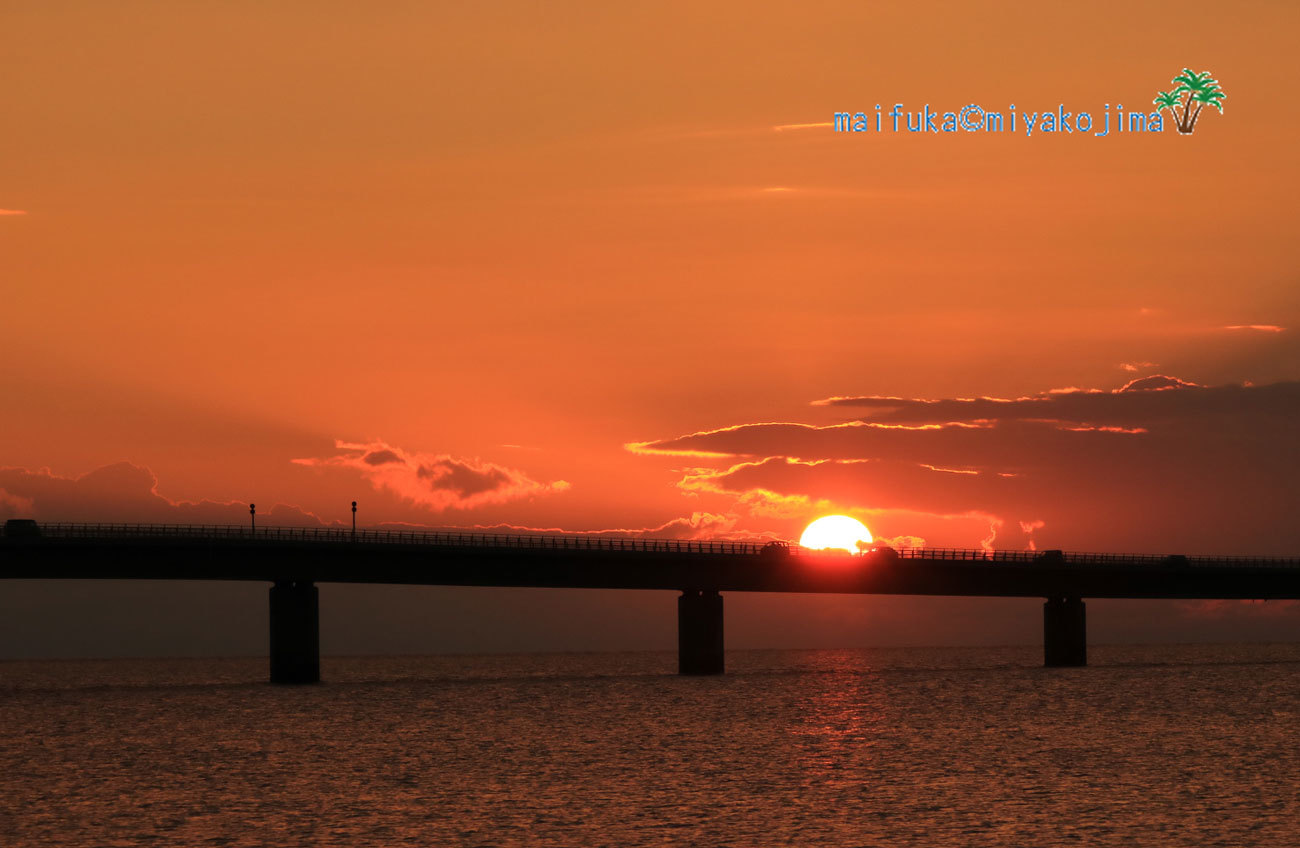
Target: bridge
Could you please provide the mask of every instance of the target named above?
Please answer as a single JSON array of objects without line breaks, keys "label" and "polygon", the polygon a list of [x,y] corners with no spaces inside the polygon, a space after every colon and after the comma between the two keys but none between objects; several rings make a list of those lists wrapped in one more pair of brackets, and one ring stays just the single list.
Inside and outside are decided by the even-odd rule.
[{"label": "bridge", "polygon": [[270,679],[277,683],[319,682],[319,582],[458,586],[677,590],[679,672],[683,674],[721,674],[724,670],[723,592],[835,593],[1043,598],[1044,660],[1047,666],[1086,666],[1086,598],[1175,599],[1300,599],[1300,559],[940,549],[876,549],[855,555],[815,552],[782,543],[706,541],[576,535],[509,535],[478,532],[183,525],[7,522],[0,543],[0,579],[227,580],[270,583]]}]

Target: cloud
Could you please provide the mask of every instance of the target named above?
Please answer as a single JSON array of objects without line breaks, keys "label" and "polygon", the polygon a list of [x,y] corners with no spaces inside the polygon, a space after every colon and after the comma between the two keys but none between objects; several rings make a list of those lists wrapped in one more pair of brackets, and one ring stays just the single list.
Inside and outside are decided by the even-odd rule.
[{"label": "cloud", "polygon": [[887,537],[877,536],[874,540],[877,544],[886,546],[897,549],[912,548],[922,548],[927,547],[926,539],[922,537],[913,535],[903,534],[892,537]]},{"label": "cloud", "polygon": [[380,450],[367,453],[362,457],[362,461],[366,464],[372,466],[382,465],[392,463],[399,463],[403,461],[397,453],[391,450]]},{"label": "cloud", "polygon": [[1240,330],[1264,332],[1277,333],[1283,332],[1286,328],[1277,325],[1265,324],[1252,324],[1248,325],[1233,325],[1225,326],[1224,329],[1229,330]]},{"label": "cloud", "polygon": [[671,140],[704,139],[728,139],[742,137],[760,137],[767,134],[816,129],[823,129],[833,127],[833,122],[822,121],[773,125],[748,124],[725,127],[716,127],[688,129],[675,128],[663,130],[658,134],[660,138]]},{"label": "cloud", "polygon": [[1027,539],[1027,548],[1030,550],[1036,550],[1036,544],[1033,538],[1034,531],[1044,528],[1047,523],[1041,520],[1023,521],[1023,520],[1018,522],[1020,529]]},{"label": "cloud", "polygon": [[490,504],[499,504],[567,490],[568,482],[540,483],[527,476],[524,472],[487,462],[453,457],[445,454],[428,454],[403,450],[381,441],[354,444],[338,440],[335,447],[341,452],[329,457],[293,459],[294,464],[325,469],[347,469],[357,472],[375,489],[388,490],[409,501],[435,511],[450,509],[471,509]]},{"label": "cloud", "polygon": [[1127,383],[1115,392],[1151,391],[1160,391],[1165,390],[1197,387],[1198,384],[1165,375],[1151,375],[1146,377],[1135,379]]},{"label": "cloud", "polygon": [[1114,447],[1117,440],[1127,440],[1131,449],[1142,433],[1134,430],[1067,427],[1054,422],[1014,419],[1007,421],[985,421],[978,424],[959,422],[913,426],[899,426],[857,421],[823,426],[792,423],[766,423],[741,425],[645,443],[632,443],[633,452],[691,457],[700,460],[734,457],[787,457],[808,460],[875,460],[908,456],[912,463],[944,478],[963,475],[956,472],[1000,471],[1014,474],[1028,470],[1040,459],[1048,460],[1064,452],[1090,452],[1103,442]]},{"label": "cloud", "polygon": [[24,216],[29,213],[25,210],[20,210],[0,209],[0,216]]},{"label": "cloud", "polygon": [[752,540],[773,538],[772,534],[747,531],[736,529],[739,515],[697,511],[688,516],[671,519],[659,525],[635,528],[611,528],[576,530],[556,526],[538,527],[505,523],[450,526],[417,525],[388,523],[379,525],[383,527],[426,527],[430,529],[463,530],[490,533],[530,535],[547,535],[558,534],[594,537],[678,539],[687,540]]},{"label": "cloud", "polygon": [[969,534],[974,519],[990,528],[997,547],[1054,547],[1093,550],[1294,555],[1300,548],[1300,524],[1293,520],[1296,480],[1300,478],[1300,455],[1293,425],[1300,415],[1300,383],[1206,386],[1169,375],[1152,375],[1109,389],[1056,390],[1021,398],[960,398],[838,397],[822,402],[825,407],[865,410],[868,418],[826,425],[779,422],[743,424],[628,445],[635,453],[694,456],[699,467],[686,471],[677,486],[698,497],[730,500],[731,508],[773,518],[849,508],[891,514],[900,519],[889,532],[914,532],[903,513],[917,518],[916,532],[930,536],[937,518]]},{"label": "cloud", "polygon": [[35,505],[33,499],[16,495],[0,488],[0,519],[6,520],[10,518],[25,517],[32,517],[35,513]]},{"label": "cloud", "polygon": [[638,454],[690,457],[703,459],[712,458],[722,458],[737,455],[736,451],[726,448],[719,450],[710,450],[698,449],[688,446],[689,442],[704,440],[716,435],[741,431],[742,429],[763,427],[778,428],[812,428],[808,425],[789,423],[761,423],[749,425],[740,425],[695,433],[678,438],[625,443],[624,448],[630,452]]},{"label": "cloud", "polygon": [[566,195],[567,199],[582,202],[597,202],[604,207],[614,203],[654,206],[767,203],[873,200],[905,200],[916,196],[915,192],[905,193],[896,190],[876,188],[864,189],[830,185],[773,183],[748,183],[744,184],[662,184],[620,187],[615,192],[607,189]]},{"label": "cloud", "polygon": [[[70,477],[56,474],[49,469],[31,470],[19,467],[0,467],[0,516],[6,518],[21,517],[47,521],[134,523],[173,523],[244,524],[250,519],[246,502],[203,500],[195,502],[170,499],[158,493],[156,476],[148,469],[125,461],[101,467],[80,476]],[[324,523],[316,516],[296,506],[277,504],[259,508],[258,519],[269,525],[294,526],[317,526]]]},{"label": "cloud", "polygon": [[[677,484],[684,489],[737,496],[739,503],[768,509],[791,498],[797,499],[795,512],[802,514],[828,510],[838,503],[866,511],[899,510],[941,516],[995,519],[998,514],[1014,508],[1027,484],[1024,478],[1011,478],[980,472],[955,476],[911,461],[888,459],[864,460],[829,459],[808,461],[782,457],[769,457],[753,462],[745,462],[718,469],[696,469]],[[823,509],[809,508],[818,503]]]},{"label": "cloud", "polygon": [[[1014,398],[909,399],[877,396],[835,397],[815,402],[819,405],[867,409],[872,422],[927,423],[1028,420],[1139,427],[1152,421],[1222,414],[1290,415],[1300,408],[1300,382],[1290,381],[1257,386],[1249,385],[1200,386],[1168,375],[1154,375],[1130,382],[1115,390],[1058,390],[1034,396]],[[1139,391],[1148,388],[1178,389],[1175,391]]]},{"label": "cloud", "polygon": [[833,126],[833,122],[812,122],[810,123],[797,123],[778,125],[772,127],[773,131],[780,132],[796,130],[817,129],[829,128]]}]

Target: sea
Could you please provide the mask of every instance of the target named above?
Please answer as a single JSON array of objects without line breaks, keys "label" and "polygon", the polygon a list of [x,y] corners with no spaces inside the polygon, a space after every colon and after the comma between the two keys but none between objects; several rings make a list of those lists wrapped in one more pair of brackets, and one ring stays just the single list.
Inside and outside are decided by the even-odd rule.
[{"label": "sea", "polygon": [[0,846],[826,846],[1295,846],[1300,844],[1300,644],[1090,646],[1089,668],[1046,669],[1039,647],[728,651],[724,677],[679,678],[672,652],[324,658],[320,686],[270,686],[265,658],[0,662]]}]

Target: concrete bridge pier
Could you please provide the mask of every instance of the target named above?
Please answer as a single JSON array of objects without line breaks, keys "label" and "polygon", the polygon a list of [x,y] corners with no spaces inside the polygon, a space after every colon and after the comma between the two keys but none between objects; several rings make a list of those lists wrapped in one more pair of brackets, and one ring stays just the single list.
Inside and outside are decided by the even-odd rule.
[{"label": "concrete bridge pier", "polygon": [[723,600],[718,591],[689,589],[682,592],[678,599],[678,621],[679,673],[683,675],[715,675],[724,673],[724,647]]},{"label": "concrete bridge pier", "polygon": [[1049,598],[1044,605],[1044,643],[1045,665],[1049,667],[1087,666],[1086,624],[1085,604],[1081,598],[1063,596]]},{"label": "concrete bridge pier", "polygon": [[270,674],[272,683],[295,684],[320,682],[318,588],[310,581],[277,580],[270,590]]}]

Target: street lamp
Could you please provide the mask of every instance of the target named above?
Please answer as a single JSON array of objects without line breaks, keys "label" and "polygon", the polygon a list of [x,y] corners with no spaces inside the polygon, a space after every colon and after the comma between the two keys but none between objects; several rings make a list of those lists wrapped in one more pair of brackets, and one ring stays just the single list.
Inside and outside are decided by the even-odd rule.
[{"label": "street lamp", "polygon": [[255,532],[255,504],[250,503],[249,507],[250,519],[250,523],[252,531]]},{"label": "street lamp", "polygon": [[357,503],[355,500],[351,502],[352,520],[352,535],[355,539],[356,527],[356,521]]}]

